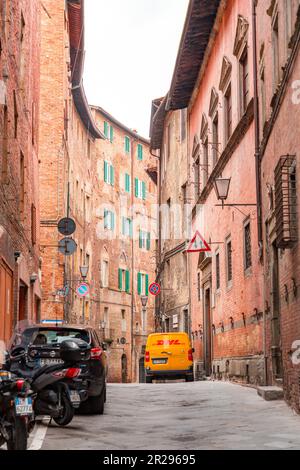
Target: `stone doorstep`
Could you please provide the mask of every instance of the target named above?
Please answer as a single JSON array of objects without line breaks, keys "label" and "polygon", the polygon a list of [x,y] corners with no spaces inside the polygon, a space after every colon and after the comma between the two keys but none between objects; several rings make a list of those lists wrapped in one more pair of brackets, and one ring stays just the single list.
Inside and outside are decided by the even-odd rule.
[{"label": "stone doorstep", "polygon": [[284,399],[284,396],[283,389],[279,387],[275,386],[259,386],[258,385],[257,390],[258,395],[262,397],[263,399],[267,401],[282,400]]}]

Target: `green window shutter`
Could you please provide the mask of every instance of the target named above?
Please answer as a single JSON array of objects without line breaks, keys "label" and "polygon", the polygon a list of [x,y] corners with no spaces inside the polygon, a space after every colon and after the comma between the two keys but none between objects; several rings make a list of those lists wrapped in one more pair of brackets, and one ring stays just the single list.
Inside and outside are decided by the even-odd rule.
[{"label": "green window shutter", "polygon": [[127,174],[125,174],[125,191],[129,193],[130,191],[130,176]]},{"label": "green window shutter", "polygon": [[104,210],[104,228],[108,228],[108,222],[107,218],[108,212],[107,210]]},{"label": "green window shutter", "polygon": [[137,277],[138,287],[138,295],[141,295],[142,291],[142,282],[141,273],[138,273]]},{"label": "green window shutter", "polygon": [[139,248],[142,249],[143,247],[142,239],[143,235],[143,233],[140,229],[139,234]]},{"label": "green window shutter", "polygon": [[114,230],[115,226],[115,214],[112,212],[110,212],[111,216],[111,230]]},{"label": "green window shutter", "polygon": [[126,284],[125,289],[128,294],[130,291],[130,273],[127,269],[126,273],[126,277],[125,278]]},{"label": "green window shutter", "polygon": [[114,130],[112,126],[110,126],[110,141],[112,144],[114,137]]},{"label": "green window shutter", "polygon": [[122,285],[122,269],[119,268],[118,273],[118,286],[119,290],[122,290],[123,286]]},{"label": "green window shutter", "polygon": [[145,200],[146,198],[146,186],[145,182],[142,182],[142,199]]},{"label": "green window shutter", "polygon": [[148,297],[149,291],[149,276],[147,273],[145,277],[146,279],[145,293]]},{"label": "green window shutter", "polygon": [[138,178],[135,178],[135,196],[138,197],[139,197],[139,182]]},{"label": "green window shutter", "polygon": [[125,136],[125,151],[126,153],[130,153],[130,141],[129,137]]},{"label": "green window shutter", "polygon": [[108,182],[108,165],[106,161],[104,161],[104,182]]},{"label": "green window shutter", "polygon": [[122,217],[122,234],[125,235],[125,219],[126,221],[125,217]]},{"label": "green window shutter", "polygon": [[113,187],[114,183],[114,168],[111,164],[110,169],[110,183]]},{"label": "green window shutter", "polygon": [[138,144],[138,160],[143,160],[143,146],[140,144]]},{"label": "green window shutter", "polygon": [[133,235],[133,221],[130,219],[128,219],[129,225],[129,235],[132,239]]},{"label": "green window shutter", "polygon": [[147,234],[147,250],[150,251],[151,246],[151,242],[150,233],[149,231]]},{"label": "green window shutter", "polygon": [[104,133],[105,137],[108,137],[108,124],[105,120],[104,122]]}]

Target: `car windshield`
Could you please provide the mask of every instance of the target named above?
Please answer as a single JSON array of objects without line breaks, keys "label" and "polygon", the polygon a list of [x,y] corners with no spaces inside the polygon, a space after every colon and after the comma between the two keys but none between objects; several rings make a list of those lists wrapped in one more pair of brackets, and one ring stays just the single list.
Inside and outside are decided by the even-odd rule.
[{"label": "car windshield", "polygon": [[83,330],[70,329],[48,328],[29,328],[31,329],[24,330],[18,344],[26,348],[29,344],[33,344],[37,346],[47,345],[54,346],[59,344],[66,340],[75,338],[80,339],[88,343],[90,342],[89,333]]}]

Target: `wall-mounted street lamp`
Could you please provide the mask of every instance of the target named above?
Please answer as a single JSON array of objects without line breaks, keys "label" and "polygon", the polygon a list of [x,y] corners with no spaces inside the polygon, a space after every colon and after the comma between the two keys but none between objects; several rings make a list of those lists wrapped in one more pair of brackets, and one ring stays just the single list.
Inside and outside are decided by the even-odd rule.
[{"label": "wall-mounted street lamp", "polygon": [[257,204],[249,203],[245,204],[237,203],[225,204],[226,199],[227,200],[229,193],[231,181],[231,178],[216,178],[214,182],[214,187],[216,194],[218,200],[222,202],[222,204],[221,205],[217,205],[217,207],[249,207],[247,206],[257,207]]},{"label": "wall-mounted street lamp", "polygon": [[85,265],[81,266],[80,267],[80,271],[82,278],[82,279],[86,279],[88,274],[89,268],[89,266]]}]

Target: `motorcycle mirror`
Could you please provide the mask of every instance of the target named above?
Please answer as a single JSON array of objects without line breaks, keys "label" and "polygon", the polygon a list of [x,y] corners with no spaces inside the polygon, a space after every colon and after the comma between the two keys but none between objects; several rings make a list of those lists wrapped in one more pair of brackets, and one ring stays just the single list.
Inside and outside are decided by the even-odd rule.
[{"label": "motorcycle mirror", "polygon": [[18,346],[11,350],[10,355],[13,358],[21,358],[25,356],[26,355],[26,351],[24,347]]}]

